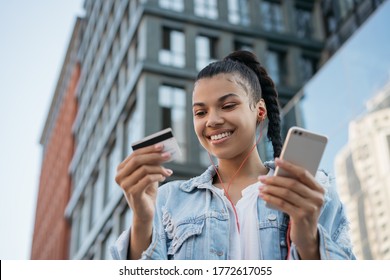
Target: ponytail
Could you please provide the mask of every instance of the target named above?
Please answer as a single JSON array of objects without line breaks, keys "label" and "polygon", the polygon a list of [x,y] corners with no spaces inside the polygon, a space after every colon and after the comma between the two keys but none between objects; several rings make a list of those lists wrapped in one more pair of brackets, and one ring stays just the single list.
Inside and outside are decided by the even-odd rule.
[{"label": "ponytail", "polygon": [[282,147],[281,130],[281,123],[279,105],[278,98],[278,94],[275,85],[273,81],[269,76],[266,70],[260,63],[257,58],[253,53],[246,51],[235,51],[224,58],[224,61],[230,60],[240,62],[248,67],[256,74],[257,78],[260,83],[261,90],[261,94],[258,99],[255,96],[256,101],[263,97],[267,110],[268,120],[269,118],[267,137],[272,143],[274,153],[274,157],[280,156],[281,151]]}]

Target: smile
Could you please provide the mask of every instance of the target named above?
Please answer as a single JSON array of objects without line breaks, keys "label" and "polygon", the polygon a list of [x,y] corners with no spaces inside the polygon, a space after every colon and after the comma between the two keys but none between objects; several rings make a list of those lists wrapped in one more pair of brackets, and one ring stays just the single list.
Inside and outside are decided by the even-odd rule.
[{"label": "smile", "polygon": [[227,137],[231,135],[233,133],[231,132],[226,132],[219,134],[210,136],[210,139],[213,140],[219,140]]}]

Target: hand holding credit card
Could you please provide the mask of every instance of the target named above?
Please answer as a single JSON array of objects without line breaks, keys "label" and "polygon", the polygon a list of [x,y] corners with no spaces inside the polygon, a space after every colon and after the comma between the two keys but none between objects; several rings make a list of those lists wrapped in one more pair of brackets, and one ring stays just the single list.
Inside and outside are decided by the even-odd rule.
[{"label": "hand holding credit card", "polygon": [[176,160],[180,158],[181,156],[181,152],[177,142],[173,135],[172,130],[171,128],[166,128],[168,129],[165,129],[150,135],[140,140],[133,143],[132,142],[132,147],[133,151],[142,148],[160,143],[163,144],[163,152],[168,152],[171,156],[169,160],[168,161]]}]

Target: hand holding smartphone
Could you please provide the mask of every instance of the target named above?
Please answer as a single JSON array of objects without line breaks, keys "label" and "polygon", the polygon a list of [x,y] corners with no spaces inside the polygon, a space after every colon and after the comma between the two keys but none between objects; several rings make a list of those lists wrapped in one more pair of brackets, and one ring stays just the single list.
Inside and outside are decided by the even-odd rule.
[{"label": "hand holding smartphone", "polygon": [[[287,161],[304,168],[314,177],[317,171],[328,140],[326,136],[309,131],[299,127],[291,127],[289,130],[280,155],[280,158]],[[295,178],[294,174],[291,174],[287,171],[277,166],[275,170],[274,176],[281,176],[291,178]],[[274,208],[270,203],[266,203],[267,207],[274,209]]]}]

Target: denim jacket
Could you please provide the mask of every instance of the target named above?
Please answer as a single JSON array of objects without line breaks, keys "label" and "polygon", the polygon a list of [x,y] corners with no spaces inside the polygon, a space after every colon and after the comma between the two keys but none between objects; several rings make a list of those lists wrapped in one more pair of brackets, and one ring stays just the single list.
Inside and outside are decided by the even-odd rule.
[{"label": "denim jacket", "polygon": [[[215,172],[211,165],[203,174],[187,181],[175,181],[167,183],[159,188],[153,226],[152,241],[150,245],[142,254],[142,259],[179,259],[183,260],[198,259],[227,259],[229,251],[229,231],[230,219],[228,209],[222,197],[212,188],[212,183]],[[318,171],[315,178],[325,189],[325,201],[320,214],[318,226],[320,255],[321,259],[355,259],[349,236],[349,227],[344,208],[328,175],[322,171]],[[288,224],[288,216],[282,212],[266,207],[264,201],[259,197],[257,205],[260,252],[261,259],[273,260],[288,259],[299,259],[298,252],[293,242],[288,257],[287,252],[286,235]],[[111,249],[111,253],[114,259],[126,259],[128,254],[130,233],[130,229],[122,233]],[[265,166],[274,169],[274,164],[268,161]]]}]

